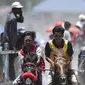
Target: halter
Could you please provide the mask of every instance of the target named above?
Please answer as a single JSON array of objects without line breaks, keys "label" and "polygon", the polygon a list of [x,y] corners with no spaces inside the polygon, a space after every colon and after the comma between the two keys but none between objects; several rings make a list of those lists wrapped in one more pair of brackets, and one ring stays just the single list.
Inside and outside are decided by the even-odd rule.
[{"label": "halter", "polygon": [[37,68],[35,64],[31,62],[28,62],[24,64],[23,67],[26,65],[30,65],[34,66],[36,71],[35,76],[33,73],[29,72],[25,72],[22,76],[24,78],[30,76],[33,80],[37,80],[38,77]]}]

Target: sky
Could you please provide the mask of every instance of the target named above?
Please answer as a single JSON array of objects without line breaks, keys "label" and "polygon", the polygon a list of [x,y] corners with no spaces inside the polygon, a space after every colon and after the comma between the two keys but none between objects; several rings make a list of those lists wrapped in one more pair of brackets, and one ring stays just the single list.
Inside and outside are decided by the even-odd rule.
[{"label": "sky", "polygon": [[76,12],[85,11],[85,0],[45,0],[45,1],[34,7],[33,10],[38,11],[61,11],[72,12]]}]

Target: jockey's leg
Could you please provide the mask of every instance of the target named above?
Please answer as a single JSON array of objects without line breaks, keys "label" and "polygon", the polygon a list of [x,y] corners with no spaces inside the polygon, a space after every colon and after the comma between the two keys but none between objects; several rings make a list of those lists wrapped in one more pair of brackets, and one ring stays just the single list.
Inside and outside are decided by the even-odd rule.
[{"label": "jockey's leg", "polygon": [[68,85],[72,85],[71,78],[72,74],[71,76],[72,66],[72,64],[70,62],[68,65],[68,75],[67,73],[68,77],[69,78],[67,78],[70,84]]},{"label": "jockey's leg", "polygon": [[47,85],[53,85],[53,77],[54,79],[53,75],[53,71],[51,69],[48,75],[48,78]]},{"label": "jockey's leg", "polygon": [[54,67],[51,72],[52,81],[52,85],[54,85],[55,80],[54,73]]},{"label": "jockey's leg", "polygon": [[12,85],[18,85],[18,82],[16,82],[20,80],[20,76],[19,76],[13,81]]},{"label": "jockey's leg", "polygon": [[42,72],[40,72],[42,71],[38,72],[39,76],[38,75],[39,85],[42,85]]},{"label": "jockey's leg", "polygon": [[77,82],[77,81],[74,71],[72,69],[72,62],[70,62],[69,65],[68,70],[69,80],[71,85],[73,85],[71,84]]}]

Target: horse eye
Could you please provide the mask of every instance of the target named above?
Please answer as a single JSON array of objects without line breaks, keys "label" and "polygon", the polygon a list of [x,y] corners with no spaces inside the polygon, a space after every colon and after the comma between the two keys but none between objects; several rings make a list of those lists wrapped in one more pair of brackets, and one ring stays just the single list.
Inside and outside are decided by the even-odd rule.
[{"label": "horse eye", "polygon": [[57,56],[55,53],[54,56]]}]

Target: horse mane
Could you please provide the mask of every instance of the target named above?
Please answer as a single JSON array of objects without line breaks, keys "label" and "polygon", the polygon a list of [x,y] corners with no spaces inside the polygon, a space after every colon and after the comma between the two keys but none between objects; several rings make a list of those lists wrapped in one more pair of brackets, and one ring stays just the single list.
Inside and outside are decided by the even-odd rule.
[{"label": "horse mane", "polygon": [[53,58],[57,57],[61,57],[65,58],[65,56],[64,49],[62,48],[54,50],[52,52],[53,55],[51,55],[55,57]]}]

